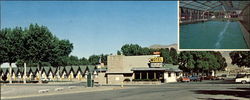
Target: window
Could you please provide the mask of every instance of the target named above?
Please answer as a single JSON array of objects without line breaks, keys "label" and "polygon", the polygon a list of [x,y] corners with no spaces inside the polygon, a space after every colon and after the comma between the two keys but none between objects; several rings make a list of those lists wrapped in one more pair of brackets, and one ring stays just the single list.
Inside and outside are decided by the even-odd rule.
[{"label": "window", "polygon": [[168,77],[171,77],[171,72],[168,72]]},{"label": "window", "polygon": [[135,72],[135,79],[140,79],[140,73],[139,72]]}]

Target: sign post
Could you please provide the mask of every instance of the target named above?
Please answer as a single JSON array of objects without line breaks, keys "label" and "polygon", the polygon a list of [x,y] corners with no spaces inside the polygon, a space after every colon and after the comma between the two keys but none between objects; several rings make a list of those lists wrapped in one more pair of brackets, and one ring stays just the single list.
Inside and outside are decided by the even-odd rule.
[{"label": "sign post", "polygon": [[87,87],[93,87],[92,82],[92,75],[93,74],[89,73],[87,75]]}]

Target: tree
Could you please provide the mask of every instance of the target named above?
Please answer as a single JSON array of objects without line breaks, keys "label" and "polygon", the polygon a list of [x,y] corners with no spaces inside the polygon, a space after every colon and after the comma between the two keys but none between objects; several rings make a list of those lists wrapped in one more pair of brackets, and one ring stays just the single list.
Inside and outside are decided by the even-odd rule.
[{"label": "tree", "polygon": [[164,63],[172,64],[173,62],[171,57],[169,53],[169,49],[168,48],[164,48],[163,50],[163,48],[159,50],[161,52],[160,56],[163,57],[163,62],[164,60],[163,64]]},{"label": "tree", "polygon": [[223,70],[227,65],[225,61],[225,58],[219,53],[221,52],[204,51],[184,51],[180,53],[178,58],[180,70],[181,68],[183,71],[192,73],[194,72],[198,73],[202,72],[203,73],[204,71],[208,73],[213,70],[215,71],[218,70]]},{"label": "tree", "polygon": [[36,24],[34,25],[32,24],[30,25],[24,40],[24,46],[26,50],[25,60],[31,61],[36,63],[39,71],[39,83],[41,83],[41,71],[42,63],[47,62],[53,65],[59,65],[61,61],[63,61],[64,56],[67,56],[71,51],[73,47],[71,43],[68,42],[70,41],[64,40],[60,40],[54,36],[52,34],[47,27],[43,26],[40,26]]},{"label": "tree", "polygon": [[152,55],[153,54],[153,50],[149,48],[145,47],[143,48],[141,48],[140,55]]},{"label": "tree", "polygon": [[142,50],[141,46],[140,46],[137,44],[126,44],[122,46],[121,50],[123,55],[127,56],[140,55],[141,55],[141,48]]},{"label": "tree", "polygon": [[89,63],[88,59],[87,59],[84,57],[80,58],[82,59],[78,59],[80,60],[80,64],[83,65],[88,65]]},{"label": "tree", "polygon": [[175,48],[171,48],[169,54],[172,60],[172,63],[176,65],[177,63],[178,65],[178,56],[177,52]]},{"label": "tree", "polygon": [[5,62],[6,62],[7,58],[7,49],[5,45],[6,39],[7,41],[6,32],[3,32],[7,30],[6,29],[2,29],[1,31],[0,29],[0,66],[1,68],[1,64]]},{"label": "tree", "polygon": [[234,65],[236,65],[240,67],[245,66],[246,67],[250,67],[250,51],[232,51],[234,52],[230,52],[230,57],[232,60],[231,64],[232,63]]},{"label": "tree", "polygon": [[121,53],[118,49],[117,54],[117,55],[121,55]]},{"label": "tree", "polygon": [[99,64],[99,62],[100,56],[96,55],[91,55],[88,60],[89,62],[89,64],[94,65]]},{"label": "tree", "polygon": [[69,65],[79,65],[80,63],[80,62],[77,56],[75,56],[71,55],[70,57],[69,55]]},{"label": "tree", "polygon": [[220,52],[214,52],[214,54],[217,58],[217,62],[219,63],[220,67],[217,69],[221,70],[224,70],[227,66],[226,60],[222,55]]},{"label": "tree", "polygon": [[68,60],[70,59],[67,58],[72,51],[73,47],[73,46],[72,42],[71,44],[69,40],[59,40],[58,38],[54,37],[54,46],[51,53],[48,55],[50,55],[50,59],[49,63],[53,66],[57,66],[55,67],[61,66],[65,66],[69,64]]},{"label": "tree", "polygon": [[8,62],[10,67],[9,68],[9,72],[10,74],[9,79],[9,83],[12,83],[12,63],[16,62],[22,52],[21,52],[23,48],[22,45],[23,31],[21,27],[17,27],[13,29],[13,30],[9,28],[6,28],[1,31],[2,37],[4,37],[3,40],[1,40],[4,44],[3,46],[2,44],[3,50],[3,52],[1,49],[2,56],[4,56],[5,54],[6,60],[5,58],[6,62]]},{"label": "tree", "polygon": [[[103,62],[105,66],[106,64],[107,66],[107,60],[108,54],[101,54],[100,57],[99,61],[100,59],[102,64]],[[100,61],[99,62],[100,64]]]}]

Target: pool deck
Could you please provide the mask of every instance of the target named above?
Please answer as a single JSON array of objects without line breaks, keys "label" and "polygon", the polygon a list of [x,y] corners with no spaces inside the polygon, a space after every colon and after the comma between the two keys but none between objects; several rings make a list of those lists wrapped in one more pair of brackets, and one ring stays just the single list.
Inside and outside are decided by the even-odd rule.
[{"label": "pool deck", "polygon": [[207,19],[199,19],[195,20],[191,20],[181,21],[178,23],[183,24],[191,24],[201,22],[205,22],[209,20]]},{"label": "pool deck", "polygon": [[243,32],[244,38],[247,44],[248,48],[250,48],[250,32],[249,31],[250,29],[247,29],[247,28],[244,23],[243,23],[240,21],[239,21],[242,32]]}]

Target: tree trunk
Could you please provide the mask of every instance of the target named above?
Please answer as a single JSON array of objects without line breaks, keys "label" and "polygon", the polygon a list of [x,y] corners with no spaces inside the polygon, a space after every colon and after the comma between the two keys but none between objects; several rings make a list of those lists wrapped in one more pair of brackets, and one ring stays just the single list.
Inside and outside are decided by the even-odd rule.
[{"label": "tree trunk", "polygon": [[24,82],[23,80],[24,84],[26,84],[26,77],[27,79],[26,70],[26,63],[24,63],[24,77],[23,75]]},{"label": "tree trunk", "polygon": [[9,63],[9,83],[12,84],[12,65],[13,64]]},{"label": "tree trunk", "polygon": [[38,70],[39,83],[42,83],[41,77],[42,78],[41,72],[41,68],[40,63],[37,64]]}]

